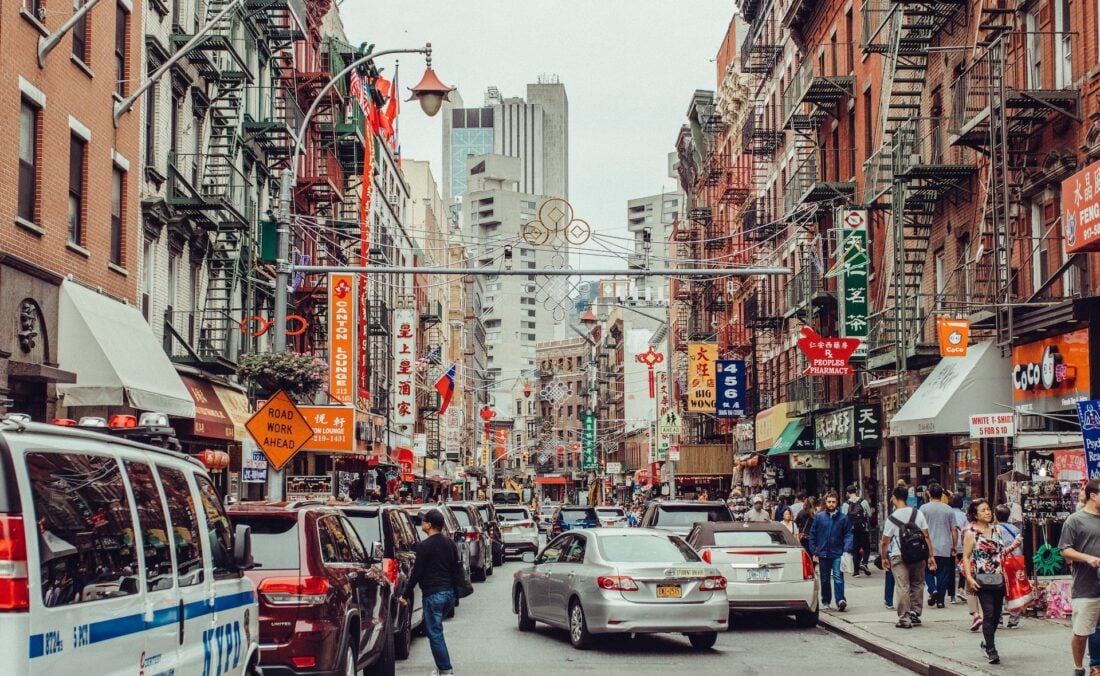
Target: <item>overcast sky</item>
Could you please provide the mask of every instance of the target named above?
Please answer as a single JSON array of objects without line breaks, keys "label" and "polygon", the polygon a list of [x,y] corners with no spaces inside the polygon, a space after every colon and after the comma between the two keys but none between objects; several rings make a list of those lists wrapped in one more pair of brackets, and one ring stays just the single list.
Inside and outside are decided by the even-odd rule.
[{"label": "overcast sky", "polygon": [[[666,162],[695,89],[716,89],[715,57],[735,6],[730,0],[344,0],[340,11],[351,43],[374,42],[377,50],[433,44],[435,70],[444,83],[460,89],[467,107],[481,105],[487,86],[498,86],[503,96],[525,96],[525,85],[544,75],[556,75],[565,86],[569,101],[570,165],[570,198],[578,217],[586,219],[597,233],[626,237],[626,200],[674,189],[675,181],[667,176]],[[441,181],[441,121],[424,116],[414,104],[405,104],[400,117],[400,141],[404,158],[430,160],[436,181]],[[423,59],[416,54],[401,57],[400,84],[403,91],[417,82],[423,71]],[[587,255],[579,263],[586,267],[625,267],[625,262]],[[393,72],[393,59],[379,61],[387,75]],[[592,251],[602,251],[589,242]]]}]

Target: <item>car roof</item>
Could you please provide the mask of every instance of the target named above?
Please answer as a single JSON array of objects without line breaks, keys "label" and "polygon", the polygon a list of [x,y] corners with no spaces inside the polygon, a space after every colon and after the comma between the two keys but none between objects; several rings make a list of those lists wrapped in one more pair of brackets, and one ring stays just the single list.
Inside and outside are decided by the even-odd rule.
[{"label": "car roof", "polygon": [[181,452],[139,442],[128,438],[99,431],[108,428],[83,428],[13,420],[8,418],[0,418],[0,437],[19,438],[23,435],[39,435],[49,437],[62,437],[83,440],[90,440],[126,446],[132,448],[164,455],[191,463],[198,467],[206,469],[197,458]]},{"label": "car roof", "polygon": [[337,514],[337,510],[320,502],[312,501],[292,501],[286,502],[259,501],[255,502],[241,502],[231,505],[227,510],[229,514],[246,515],[255,515],[292,516],[304,511],[325,511]]},{"label": "car roof", "polygon": [[718,532],[770,531],[769,532],[786,530],[780,523],[771,522],[720,521],[722,522],[700,522],[695,526],[700,532],[710,534]]},{"label": "car roof", "polygon": [[727,507],[726,502],[719,500],[708,501],[688,500],[669,500],[660,499],[652,501],[654,504],[662,506],[692,506],[704,508],[715,507]]},{"label": "car roof", "polygon": [[632,537],[644,535],[666,537],[676,535],[666,530],[647,528],[594,528],[568,531],[561,534],[581,534],[589,537],[596,538]]}]

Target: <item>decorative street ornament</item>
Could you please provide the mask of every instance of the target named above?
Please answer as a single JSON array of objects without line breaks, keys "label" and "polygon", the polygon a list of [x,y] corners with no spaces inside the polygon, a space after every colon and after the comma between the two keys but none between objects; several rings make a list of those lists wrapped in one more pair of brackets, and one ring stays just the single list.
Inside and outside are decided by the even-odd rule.
[{"label": "decorative street ornament", "polygon": [[806,356],[809,361],[809,365],[803,373],[810,376],[824,376],[849,375],[854,372],[850,364],[849,360],[861,342],[858,338],[822,337],[810,327],[804,326],[801,330],[801,336],[796,343]]},{"label": "decorative street ornament", "polygon": [[649,396],[651,399],[655,398],[656,394],[654,369],[656,365],[661,364],[664,360],[664,355],[654,350],[653,346],[649,346],[647,351],[636,355],[636,361],[646,366],[648,370],[649,388]]},{"label": "decorative street ornament", "polygon": [[969,320],[953,319],[938,317],[937,324],[941,357],[966,357],[969,339],[970,325]]},{"label": "decorative street ornament", "polygon": [[568,384],[560,377],[556,377],[549,383],[541,386],[539,394],[539,400],[550,403],[554,408],[560,408],[564,401],[574,396],[574,392]]},{"label": "decorative street ornament", "polygon": [[[569,245],[579,246],[587,242],[591,235],[591,228],[586,221],[574,217],[573,207],[562,197],[550,197],[540,205],[537,218],[524,224],[521,228],[521,235],[525,243],[538,247],[546,245],[553,254],[548,267],[556,269],[569,269]],[[531,285],[538,302],[551,312],[556,322],[565,321],[571,308],[572,298],[577,296],[578,287],[565,276],[540,276],[539,285]]]}]

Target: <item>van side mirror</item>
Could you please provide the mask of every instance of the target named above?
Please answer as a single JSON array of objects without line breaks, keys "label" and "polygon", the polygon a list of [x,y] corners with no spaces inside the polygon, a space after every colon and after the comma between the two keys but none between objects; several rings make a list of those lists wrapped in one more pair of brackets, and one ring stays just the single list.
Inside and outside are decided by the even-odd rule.
[{"label": "van side mirror", "polygon": [[374,541],[371,546],[370,555],[372,562],[381,562],[384,557],[384,547],[382,542],[378,541]]},{"label": "van side mirror", "polygon": [[251,527],[247,525],[239,524],[235,527],[234,538],[234,561],[238,570],[248,570],[254,568],[254,562],[252,553],[251,532]]},{"label": "van side mirror", "polygon": [[525,563],[532,564],[535,562],[536,558],[535,553],[528,551],[522,554],[521,560]]}]

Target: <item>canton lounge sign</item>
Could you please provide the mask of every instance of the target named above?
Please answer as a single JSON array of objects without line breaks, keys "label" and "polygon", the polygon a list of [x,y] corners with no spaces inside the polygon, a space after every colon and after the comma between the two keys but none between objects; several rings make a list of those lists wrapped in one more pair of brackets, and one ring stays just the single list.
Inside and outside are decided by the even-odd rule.
[{"label": "canton lounge sign", "polygon": [[881,406],[877,404],[860,404],[827,413],[816,417],[815,428],[818,446],[825,450],[856,448],[863,450],[877,449],[881,443],[882,435],[881,418]]}]

